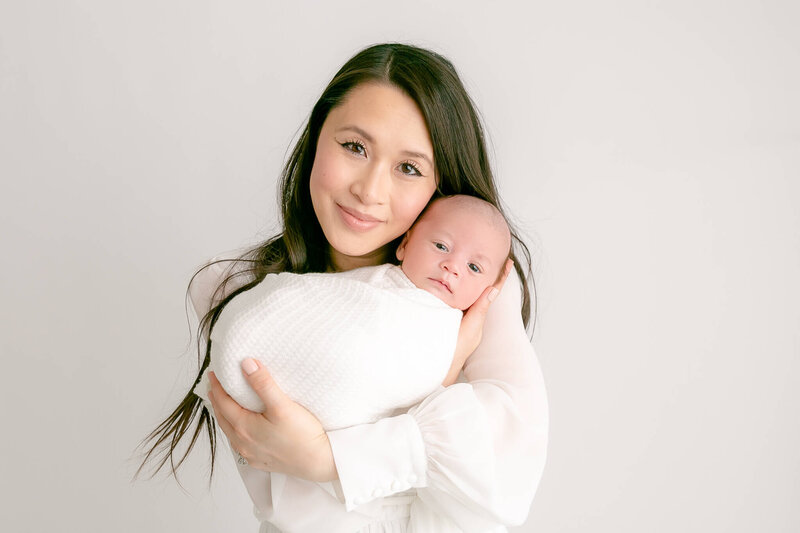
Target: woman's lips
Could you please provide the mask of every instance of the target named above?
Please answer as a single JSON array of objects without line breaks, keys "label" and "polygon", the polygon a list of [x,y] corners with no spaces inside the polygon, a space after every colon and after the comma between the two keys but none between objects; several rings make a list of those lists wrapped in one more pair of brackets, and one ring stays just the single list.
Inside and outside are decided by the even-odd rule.
[{"label": "woman's lips", "polygon": [[365,231],[373,228],[384,222],[373,216],[365,214],[353,209],[336,204],[342,219],[349,228],[358,231]]}]

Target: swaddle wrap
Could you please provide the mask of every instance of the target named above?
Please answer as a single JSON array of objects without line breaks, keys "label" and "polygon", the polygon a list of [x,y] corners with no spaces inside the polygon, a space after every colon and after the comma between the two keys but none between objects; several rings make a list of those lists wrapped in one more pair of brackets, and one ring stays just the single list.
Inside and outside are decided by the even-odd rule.
[{"label": "swaddle wrap", "polygon": [[[438,387],[446,376],[453,358],[462,312],[448,306],[432,294],[415,287],[398,266],[382,265],[338,273],[271,274],[255,287],[236,296],[226,305],[212,331],[211,358],[209,369],[213,371],[228,394],[243,407],[258,412],[264,411],[263,404],[242,375],[241,362],[248,357],[259,358],[285,393],[313,413],[327,431],[373,421],[392,414],[395,409],[410,406],[420,401]],[[196,392],[206,398],[207,381],[204,376]]]}]

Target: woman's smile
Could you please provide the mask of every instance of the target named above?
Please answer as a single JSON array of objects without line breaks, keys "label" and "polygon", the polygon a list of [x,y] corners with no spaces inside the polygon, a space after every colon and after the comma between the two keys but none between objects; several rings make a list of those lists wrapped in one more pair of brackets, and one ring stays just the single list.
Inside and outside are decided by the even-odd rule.
[{"label": "woman's smile", "polygon": [[366,83],[353,88],[342,103],[331,110],[320,132],[309,184],[312,203],[324,235],[330,246],[330,255],[335,270],[346,270],[386,261],[386,246],[407,231],[436,190],[436,173],[433,160],[433,147],[425,120],[415,101],[396,87],[381,83]]},{"label": "woman's smile", "polygon": [[368,231],[383,223],[383,221],[375,217],[365,214],[353,209],[345,207],[337,203],[337,205],[341,213],[342,219],[349,227],[355,231]]}]

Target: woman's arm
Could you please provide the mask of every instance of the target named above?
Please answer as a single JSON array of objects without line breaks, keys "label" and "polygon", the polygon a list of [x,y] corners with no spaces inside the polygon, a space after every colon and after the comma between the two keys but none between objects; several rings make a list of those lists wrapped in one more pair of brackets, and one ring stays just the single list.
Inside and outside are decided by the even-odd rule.
[{"label": "woman's arm", "polygon": [[[320,424],[312,417],[279,417],[273,420],[241,408],[213,382],[215,413],[232,446],[257,468],[323,481],[339,478],[347,510],[379,497],[416,487],[424,505],[450,517],[468,531],[483,523],[517,524],[524,521],[544,466],[548,426],[547,401],[541,372],[520,318],[520,283],[514,272],[488,311],[481,343],[463,367],[467,382],[438,390],[406,414],[327,433],[327,439],[319,439]],[[291,411],[298,405],[283,395],[273,395],[273,405],[278,412]],[[263,399],[271,394],[258,386],[263,369],[246,378]],[[216,287],[218,280],[198,283],[198,287]],[[200,293],[195,299],[198,309],[204,309]],[[321,472],[328,472],[324,479],[319,478]]]},{"label": "woman's arm", "polygon": [[[225,434],[232,449],[245,457],[252,468],[273,472],[278,472],[312,481],[334,481],[338,478],[326,432],[317,418],[303,407],[286,396],[274,381],[266,368],[256,361],[250,359],[257,369],[249,374],[244,367],[246,381],[257,393],[266,407],[264,413],[255,413],[240,406],[226,393],[212,373],[206,372],[194,392],[210,405],[211,410],[218,424]],[[189,289],[189,296],[195,316],[201,319],[215,304],[249,280],[246,276],[235,276],[219,294],[214,294],[219,286],[230,274],[239,270],[242,264],[227,259],[238,257],[239,253],[228,253],[215,258],[192,279]]]},{"label": "woman's arm", "polygon": [[346,504],[349,509],[376,498],[414,487],[427,506],[447,515],[464,529],[473,530],[481,523],[518,524],[524,522],[544,467],[548,427],[547,399],[541,372],[520,317],[520,282],[513,272],[506,285],[488,311],[481,343],[465,364],[464,375],[467,382],[440,389],[406,414],[369,424],[328,432]]}]

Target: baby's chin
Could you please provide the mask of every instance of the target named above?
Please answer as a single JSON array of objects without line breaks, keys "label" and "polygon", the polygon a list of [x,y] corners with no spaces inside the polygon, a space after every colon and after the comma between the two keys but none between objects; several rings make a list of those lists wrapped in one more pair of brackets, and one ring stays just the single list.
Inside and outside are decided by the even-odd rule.
[{"label": "baby's chin", "polygon": [[459,305],[451,305],[451,307],[453,307],[462,311],[466,311],[468,309],[474,304],[477,299],[477,298],[473,300],[466,304],[462,303]]},{"label": "baby's chin", "polygon": [[465,311],[471,307],[478,299],[479,295],[466,301],[463,298],[453,295],[453,298],[448,299],[440,298],[444,303],[453,308]]},{"label": "baby's chin", "polygon": [[450,307],[464,311],[468,309],[478,300],[485,289],[485,287],[480,290],[477,294],[469,294],[449,293],[447,290],[443,290],[435,284],[433,285],[430,284],[426,287],[419,287],[425,289],[426,291],[435,296]]}]

